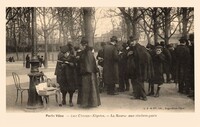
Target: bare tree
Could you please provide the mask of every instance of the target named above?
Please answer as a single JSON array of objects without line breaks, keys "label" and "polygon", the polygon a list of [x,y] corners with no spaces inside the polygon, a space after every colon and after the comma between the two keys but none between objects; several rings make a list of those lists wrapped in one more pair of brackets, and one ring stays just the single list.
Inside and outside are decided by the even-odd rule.
[{"label": "bare tree", "polygon": [[126,24],[122,14],[120,12],[118,8],[111,8],[106,11],[108,13],[104,14],[104,17],[102,18],[109,18],[111,22],[112,27],[112,31],[110,31],[110,36],[113,35],[114,35],[120,38],[121,40],[122,42],[124,38],[125,35],[126,37],[127,31],[126,32],[127,28],[128,28],[129,31],[130,29],[131,28],[126,27]]},{"label": "bare tree", "polygon": [[30,41],[26,42],[27,39],[31,37],[29,36],[28,35],[28,31],[30,31],[30,20],[27,20],[31,18],[30,17],[31,9],[27,7],[16,7],[18,8],[12,7],[10,7],[6,8],[6,20],[7,18],[6,27],[6,37],[7,35],[6,44],[9,45],[14,45],[17,58],[18,61],[19,59],[18,51],[22,50],[22,47],[24,52],[24,48],[26,48],[29,44],[30,46]]},{"label": "bare tree", "polygon": [[50,34],[56,29],[57,29],[58,23],[57,25],[58,20],[55,20],[55,16],[56,16],[54,8],[49,7],[47,8],[43,7],[41,8],[37,8],[38,15],[40,23],[41,24],[37,24],[37,26],[41,28],[41,31],[38,31],[39,36],[40,35],[44,38],[45,50],[44,58],[45,64],[44,63],[45,68],[48,68],[48,42],[47,40]]},{"label": "bare tree", "polygon": [[180,23],[179,21],[173,28],[172,25],[172,21],[173,23],[176,18],[177,20],[177,16],[178,16],[176,12],[176,8],[169,7],[165,7],[163,8],[158,8],[160,9],[162,14],[160,15],[159,16],[158,20],[160,23],[161,27],[159,27],[160,33],[158,35],[160,38],[164,40],[166,44],[169,44],[169,40],[176,31],[177,30]]},{"label": "bare tree", "polygon": [[180,13],[182,18],[181,22],[182,26],[182,36],[183,36],[187,38],[187,36],[193,24],[194,18],[194,8],[188,7],[181,7],[180,9]]},{"label": "bare tree", "polygon": [[141,19],[142,19],[139,24],[140,26],[143,30],[147,37],[148,43],[152,43],[149,41],[151,41],[151,37],[154,37],[154,43],[157,43],[158,42],[158,38],[159,28],[161,24],[161,22],[159,22],[159,16],[162,14],[160,10],[159,12],[159,8],[155,7],[154,8],[148,7],[150,8],[140,8],[141,14]]},{"label": "bare tree", "polygon": [[[126,22],[127,24],[128,22],[127,26],[131,26],[132,27],[127,28],[129,27],[126,28],[128,29],[132,29],[127,31],[129,32],[126,33],[130,34],[128,33],[131,32],[130,35],[132,35],[134,37],[138,36],[139,32],[138,31],[138,23],[141,18],[141,14],[139,14],[139,9],[137,7],[129,8],[122,7],[118,7],[120,10],[122,14],[123,15]],[[131,25],[129,24],[130,22],[131,24]]]},{"label": "bare tree", "polygon": [[57,12],[57,17],[59,25],[59,40],[61,40],[61,34],[62,36],[63,44],[66,44],[70,39],[73,45],[79,38],[82,32],[82,24],[83,20],[82,15],[82,10],[81,8],[73,7],[63,7],[61,8],[56,8]]}]

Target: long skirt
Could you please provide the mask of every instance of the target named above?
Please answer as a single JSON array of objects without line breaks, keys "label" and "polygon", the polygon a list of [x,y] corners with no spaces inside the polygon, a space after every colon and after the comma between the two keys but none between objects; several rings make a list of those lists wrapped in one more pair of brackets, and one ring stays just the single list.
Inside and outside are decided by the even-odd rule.
[{"label": "long skirt", "polygon": [[94,73],[90,74],[82,75],[82,84],[81,91],[78,93],[82,94],[78,96],[80,100],[80,106],[83,107],[96,107],[100,105],[101,104],[100,100],[100,96],[97,82],[97,75]]},{"label": "long skirt", "polygon": [[30,68],[30,61],[26,61],[26,68]]}]

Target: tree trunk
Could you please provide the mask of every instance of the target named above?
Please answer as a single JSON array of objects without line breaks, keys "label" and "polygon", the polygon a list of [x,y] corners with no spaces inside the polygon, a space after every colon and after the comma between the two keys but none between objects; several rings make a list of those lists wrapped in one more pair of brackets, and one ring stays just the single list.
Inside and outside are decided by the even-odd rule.
[{"label": "tree trunk", "polygon": [[152,14],[153,22],[153,26],[154,40],[154,44],[158,43],[158,27],[157,14],[157,8],[153,8],[153,16]]},{"label": "tree trunk", "polygon": [[45,68],[48,68],[48,47],[47,38],[48,37],[44,36],[45,48],[44,61],[45,64],[44,65]]},{"label": "tree trunk", "polygon": [[45,64],[44,65],[45,68],[48,68],[48,46],[47,39],[48,35],[47,34],[46,21],[46,14],[45,7],[43,7],[43,14],[44,28],[44,36],[45,48],[44,61]]},{"label": "tree trunk", "polygon": [[127,31],[127,36],[126,34],[127,40],[131,35],[131,31],[132,25],[129,19],[127,18],[125,18],[125,20],[127,28],[126,27]]},{"label": "tree trunk", "polygon": [[93,33],[92,21],[92,17],[93,13],[92,12],[92,8],[90,7],[85,7],[83,8],[83,12],[84,16],[83,14],[84,26],[85,36],[89,43],[89,46],[93,47],[94,46]]},{"label": "tree trunk", "polygon": [[133,14],[132,27],[132,36],[138,38],[136,37],[140,37],[138,36],[139,34],[137,30],[137,23],[138,9],[137,8],[133,8]]},{"label": "tree trunk", "polygon": [[182,9],[182,17],[183,15],[182,23],[182,27],[183,25],[182,30],[182,36],[186,38],[187,38],[187,27],[188,23],[187,14],[187,8],[184,7],[180,9]]},{"label": "tree trunk", "polygon": [[[21,40],[21,29],[19,27],[18,33],[19,31],[18,35],[18,39],[17,43],[20,48],[22,46],[19,46],[21,42],[22,38]],[[17,58],[15,59],[19,60],[19,57],[17,52]]]},{"label": "tree trunk", "polygon": [[66,45],[67,44],[66,39],[66,31],[64,27],[63,28],[63,45]]},{"label": "tree trunk", "polygon": [[[178,22],[178,23],[181,22],[181,11],[180,13],[181,9],[181,8],[177,8],[177,12],[178,18],[177,16]],[[182,28],[181,23],[178,25],[178,29],[179,33],[182,33]]]},{"label": "tree trunk", "polygon": [[31,26],[31,19],[30,21],[31,15],[31,9],[28,10],[30,10],[28,14],[28,20],[27,18],[28,24],[27,22],[28,26],[28,29],[27,27],[28,31],[28,42],[27,46],[30,47],[31,43],[31,29],[30,24]]},{"label": "tree trunk", "polygon": [[165,37],[164,36],[165,40],[165,44],[168,45],[169,44],[169,40],[170,26],[170,12],[171,8],[165,8],[165,24],[164,22],[165,26],[164,29],[165,27],[164,31]]},{"label": "tree trunk", "polygon": [[16,29],[15,20],[14,22],[14,31],[13,35],[15,47],[15,49],[17,60],[19,58],[18,51],[18,45],[16,37]]},{"label": "tree trunk", "polygon": [[62,29],[62,25],[60,23],[59,28],[59,42],[58,43],[60,47],[61,45],[61,39]]},{"label": "tree trunk", "polygon": [[79,20],[81,28],[81,32],[82,36],[85,36],[84,24],[83,17],[84,13],[83,15],[83,9],[80,9],[80,22]]},{"label": "tree trunk", "polygon": [[[69,26],[66,28],[68,28],[67,31],[69,30],[70,35],[71,37],[71,41],[74,42],[75,42],[76,39],[74,38],[76,38],[75,35],[74,31],[75,33],[74,28],[75,25],[74,24],[73,12],[73,8],[69,8]],[[67,38],[67,40],[68,40],[68,39]]]}]

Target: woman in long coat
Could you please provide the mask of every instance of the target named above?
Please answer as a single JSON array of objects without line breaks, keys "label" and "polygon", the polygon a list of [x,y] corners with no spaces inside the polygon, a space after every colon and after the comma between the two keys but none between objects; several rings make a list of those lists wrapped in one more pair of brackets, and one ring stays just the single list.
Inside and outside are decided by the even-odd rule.
[{"label": "woman in long coat", "polygon": [[30,68],[30,58],[29,54],[27,54],[26,59],[26,68]]},{"label": "woman in long coat", "polygon": [[83,39],[82,38],[80,48],[81,46],[82,52],[80,58],[80,71],[82,78],[81,76],[82,81],[81,92],[78,92],[82,94],[78,96],[80,100],[80,106],[84,108],[87,107],[96,107],[100,105],[101,104],[100,99],[99,91],[97,83],[97,76],[96,74],[98,71],[95,59],[92,52],[90,47],[88,47],[88,41],[85,39]]},{"label": "woman in long coat", "polygon": [[65,105],[66,105],[66,94],[69,93],[69,102],[70,106],[73,106],[72,97],[73,99],[73,94],[75,91],[76,87],[75,74],[75,59],[73,53],[73,52],[70,45],[69,44],[60,48],[61,52],[58,54],[58,58],[56,67],[55,74],[57,77],[57,81],[60,86],[61,91],[62,95],[62,104]]}]

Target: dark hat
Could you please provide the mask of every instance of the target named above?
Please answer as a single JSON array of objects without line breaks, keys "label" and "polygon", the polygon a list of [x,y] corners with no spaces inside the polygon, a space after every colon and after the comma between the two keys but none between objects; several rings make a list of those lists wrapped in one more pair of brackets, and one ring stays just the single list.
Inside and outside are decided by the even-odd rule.
[{"label": "dark hat", "polygon": [[134,36],[130,36],[129,38],[131,41],[136,40],[138,40],[138,37],[136,36],[132,37]]},{"label": "dark hat", "polygon": [[67,45],[69,48],[69,50],[72,50],[73,48],[73,46],[71,42],[68,42]]},{"label": "dark hat", "polygon": [[117,37],[116,36],[112,36],[110,39],[111,41],[115,41],[118,42]]},{"label": "dark hat", "polygon": [[128,40],[127,43],[128,47],[130,44],[130,40]]},{"label": "dark hat", "polygon": [[173,47],[173,44],[172,43],[168,44],[167,47],[170,47],[168,48]]},{"label": "dark hat", "polygon": [[188,40],[184,37],[182,37],[179,39],[180,43],[184,43]]},{"label": "dark hat", "polygon": [[63,53],[65,53],[70,50],[68,45],[63,45],[65,46],[61,46],[60,51]]},{"label": "dark hat", "polygon": [[83,36],[80,43],[83,45],[84,45],[88,44],[88,40],[84,37]]},{"label": "dark hat", "polygon": [[127,47],[127,43],[122,43],[122,47]]},{"label": "dark hat", "polygon": [[158,45],[154,48],[157,49],[161,49],[162,51],[163,47],[160,45]]},{"label": "dark hat", "polygon": [[165,42],[163,41],[161,41],[160,44],[161,46],[165,46]]},{"label": "dark hat", "polygon": [[189,39],[190,41],[194,41],[194,33],[190,34],[189,35]]},{"label": "dark hat", "polygon": [[147,42],[146,48],[151,48],[152,44],[148,43]]},{"label": "dark hat", "polygon": [[79,46],[75,46],[74,49],[76,51],[80,49],[80,47]]}]

